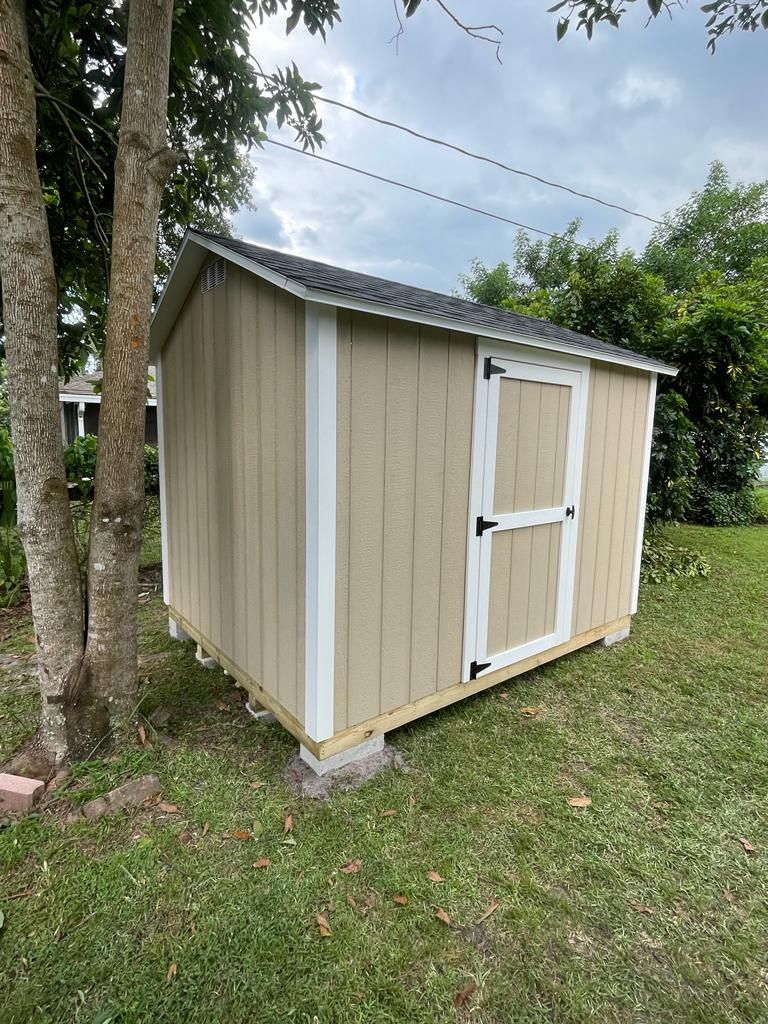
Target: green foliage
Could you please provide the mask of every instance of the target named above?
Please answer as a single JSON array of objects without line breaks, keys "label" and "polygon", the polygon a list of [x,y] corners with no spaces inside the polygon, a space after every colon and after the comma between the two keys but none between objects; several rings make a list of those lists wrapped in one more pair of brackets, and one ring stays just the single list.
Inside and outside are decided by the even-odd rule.
[{"label": "green foliage", "polygon": [[159,450],[157,446],[146,444],[144,447],[144,463],[145,493],[148,495],[157,495],[159,492]]},{"label": "green foliage", "polygon": [[[707,48],[714,54],[717,42],[723,35],[731,33],[735,30],[754,31],[759,28],[768,29],[768,0],[714,0],[701,6],[701,11],[708,16],[706,24],[708,35]],[[595,26],[601,22],[605,22],[615,28],[619,27],[620,20],[636,0],[560,0],[548,9],[550,13],[563,11],[558,20],[556,31],[558,40],[563,39],[574,19],[576,29],[584,29],[588,38],[592,38]],[[670,14],[674,6],[683,7],[688,0],[646,0],[642,6],[646,11],[649,21],[659,15],[663,10]]]},{"label": "green foliage", "polygon": [[480,259],[474,259],[469,262],[471,268],[469,274],[461,274],[459,280],[465,295],[477,303],[495,306],[501,306],[505,300],[519,294],[520,286],[508,263],[502,261],[493,268],[488,268]]},{"label": "green foliage", "polygon": [[710,563],[700,554],[686,547],[672,543],[661,530],[647,527],[644,539],[641,569],[641,581],[645,584],[657,584],[670,582],[676,579],[689,578],[703,578],[709,576],[711,569]]},{"label": "green foliage", "polygon": [[650,462],[647,504],[647,515],[650,522],[665,522],[681,520],[686,516],[692,492],[698,461],[695,430],[687,414],[687,406],[684,398],[675,391],[668,390],[659,394],[656,404],[654,423],[652,457]]},{"label": "green foliage", "polygon": [[78,492],[84,499],[89,499],[93,492],[96,468],[97,440],[96,435],[86,434],[85,436],[75,438],[73,442],[64,449],[64,456],[65,470],[68,483],[73,484],[77,487]]},{"label": "green foliage", "polygon": [[[110,257],[114,159],[121,110],[127,15],[127,4],[59,3],[54,0],[33,0],[28,6],[29,41],[38,97],[38,163],[46,203],[60,296],[60,343],[62,372],[68,376],[80,368],[87,355],[101,348]],[[305,148],[322,142],[321,123],[315,111],[313,93],[319,86],[303,80],[294,65],[265,75],[250,56],[250,37],[264,19],[286,13],[289,32],[301,21],[310,33],[322,35],[340,18],[337,0],[185,0],[174,7],[167,131],[171,147],[186,155],[164,193],[160,217],[157,280],[162,283],[186,223],[229,233],[229,215],[249,200],[253,169],[246,152],[261,141],[269,119],[290,125]]]},{"label": "green foliage", "polygon": [[768,257],[768,181],[747,184],[731,183],[726,167],[718,161],[711,165],[703,190],[694,193],[684,205],[664,218],[664,223],[655,229],[643,256],[643,266],[663,278],[670,290],[677,292],[694,288],[700,276],[708,271],[719,271],[726,281],[734,282],[747,273],[755,260]]},{"label": "green foliage", "polygon": [[[685,399],[688,415],[695,426],[695,439],[699,457],[697,484],[702,493],[739,494],[753,483],[768,429],[768,273],[758,264],[755,274],[735,284],[728,284],[718,273],[701,278],[696,290],[683,297],[667,327],[656,342],[656,350],[679,368],[679,375],[669,386]],[[709,499],[697,505],[701,517]]]},{"label": "green foliage", "polygon": [[694,521],[716,526],[749,526],[761,520],[761,509],[756,497],[755,488],[750,484],[746,484],[740,489],[735,491],[719,490],[697,481],[693,486],[689,510],[689,518]]},{"label": "green foliage", "polygon": [[26,566],[23,552],[16,527],[16,494],[13,452],[10,435],[7,427],[0,425],[0,607],[9,607],[17,602],[25,574]]}]

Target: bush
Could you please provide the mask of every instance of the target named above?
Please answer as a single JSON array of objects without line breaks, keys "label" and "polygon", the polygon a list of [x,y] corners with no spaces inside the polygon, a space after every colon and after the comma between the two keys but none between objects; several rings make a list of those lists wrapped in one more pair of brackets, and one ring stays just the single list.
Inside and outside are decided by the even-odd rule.
[{"label": "bush", "polygon": [[81,497],[86,500],[92,496],[96,469],[97,436],[89,434],[82,437],[78,437],[68,446],[64,450],[64,456],[65,470],[68,483],[75,485]]},{"label": "bush", "polygon": [[746,526],[755,524],[761,520],[761,509],[753,486],[749,483],[737,491],[722,491],[698,482],[694,487],[691,498],[689,519],[706,525],[721,526]]},{"label": "bush", "polygon": [[4,426],[0,426],[0,607],[9,607],[17,602],[26,571],[25,558],[16,527],[16,497],[13,453],[9,430]]},{"label": "bush", "polygon": [[673,544],[659,528],[648,527],[645,534],[641,567],[641,579],[643,583],[665,583],[677,579],[707,577],[711,570],[710,564],[699,554],[691,549]]},{"label": "bush", "polygon": [[685,517],[689,506],[698,460],[694,428],[687,414],[687,404],[682,396],[673,391],[668,391],[659,395],[656,403],[653,434],[653,444],[649,472],[647,515],[650,522],[678,521]]},{"label": "bush", "polygon": [[144,461],[145,493],[148,495],[155,495],[159,494],[159,450],[157,446],[149,445],[145,445],[144,450]]}]

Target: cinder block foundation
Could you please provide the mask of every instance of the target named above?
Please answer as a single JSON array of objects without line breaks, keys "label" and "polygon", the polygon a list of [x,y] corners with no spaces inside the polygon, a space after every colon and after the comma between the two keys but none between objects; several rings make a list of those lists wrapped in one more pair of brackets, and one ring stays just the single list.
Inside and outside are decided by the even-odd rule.
[{"label": "cinder block foundation", "polygon": [[44,791],[44,783],[39,780],[0,772],[0,812],[26,813],[30,812]]},{"label": "cinder block foundation", "polygon": [[609,634],[602,638],[600,642],[603,647],[610,647],[628,638],[630,634],[630,627],[626,625],[626,627]]},{"label": "cinder block foundation", "polygon": [[169,616],[169,633],[172,639],[184,642],[192,639],[174,619]]},{"label": "cinder block foundation", "polygon": [[254,718],[265,723],[270,723],[276,721],[275,715],[272,712],[255,701],[248,701],[245,705],[246,710]]},{"label": "cinder block foundation", "polygon": [[350,764],[364,759],[382,751],[384,747],[384,734],[366,740],[356,746],[338,753],[322,760],[317,759],[302,743],[300,747],[300,758],[319,776],[323,776],[331,772],[345,767]]}]

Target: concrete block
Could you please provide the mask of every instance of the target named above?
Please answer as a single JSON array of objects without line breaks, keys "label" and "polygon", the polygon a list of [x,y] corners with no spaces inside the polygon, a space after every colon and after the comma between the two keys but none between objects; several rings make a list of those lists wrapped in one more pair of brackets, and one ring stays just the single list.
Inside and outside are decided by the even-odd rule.
[{"label": "concrete block", "polygon": [[266,724],[277,721],[274,714],[271,711],[254,701],[249,701],[245,703],[245,708],[252,717]]},{"label": "concrete block", "polygon": [[196,659],[203,668],[212,669],[217,667],[218,663],[216,659],[208,656],[199,643],[196,650]]},{"label": "concrete block", "polygon": [[169,633],[172,639],[179,641],[189,641],[192,639],[173,618],[169,616]]},{"label": "concrete block", "polygon": [[353,747],[321,760],[317,759],[302,743],[300,747],[300,759],[312,769],[317,776],[322,776],[345,767],[356,762],[382,752],[384,748],[384,734],[368,739]]},{"label": "concrete block", "polygon": [[34,779],[0,772],[0,811],[7,811],[17,813],[29,813],[44,791],[44,782]]},{"label": "concrete block", "polygon": [[609,634],[602,638],[600,642],[602,646],[608,648],[628,638],[630,634],[630,627],[626,626],[621,629]]}]

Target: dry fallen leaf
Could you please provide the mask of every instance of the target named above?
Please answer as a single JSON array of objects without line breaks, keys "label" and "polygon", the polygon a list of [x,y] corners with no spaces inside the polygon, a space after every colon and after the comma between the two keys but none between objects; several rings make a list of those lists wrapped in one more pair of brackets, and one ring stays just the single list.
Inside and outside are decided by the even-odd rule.
[{"label": "dry fallen leaf", "polygon": [[726,901],[730,904],[735,904],[736,900],[735,894],[727,887],[723,892],[723,896]]},{"label": "dry fallen leaf", "polygon": [[494,898],[493,898],[488,908],[478,920],[476,923],[480,924],[486,920],[498,909],[500,905],[498,901]]},{"label": "dry fallen leaf", "polygon": [[416,803],[416,799],[414,795],[412,794],[408,797],[408,801],[409,805],[413,807]]},{"label": "dry fallen leaf", "polygon": [[166,983],[169,985],[177,973],[177,967],[176,963],[171,963],[167,971],[166,978]]},{"label": "dry fallen leaf", "polygon": [[202,832],[202,836],[205,837],[209,830],[210,824],[207,820],[203,825]]},{"label": "dry fallen leaf", "polygon": [[460,991],[456,993],[453,1000],[453,1004],[456,1009],[459,1009],[463,1007],[476,990],[476,985],[473,981],[469,980],[464,985]]},{"label": "dry fallen leaf", "polygon": [[434,883],[439,883],[444,881],[445,879],[434,870],[430,870],[427,874],[427,878]]},{"label": "dry fallen leaf", "polygon": [[348,894],[346,900],[349,906],[353,908],[357,908],[357,901],[353,896]]},{"label": "dry fallen leaf", "polygon": [[260,782],[253,782],[249,784],[249,785],[252,790],[257,790],[264,787],[266,783]]},{"label": "dry fallen leaf", "polygon": [[449,926],[451,925],[451,920],[449,916],[446,911],[441,908],[437,908],[435,915],[435,917],[445,924]]},{"label": "dry fallen leaf", "polygon": [[528,706],[520,708],[520,713],[528,717],[534,717],[542,712],[543,708],[539,706]]},{"label": "dry fallen leaf", "polygon": [[393,901],[397,904],[401,906],[405,906],[408,902],[408,898],[403,895],[397,895],[393,897]]},{"label": "dry fallen leaf", "polygon": [[141,745],[145,748],[151,748],[151,743],[147,740],[146,732],[144,726],[140,723],[137,728],[138,735]]},{"label": "dry fallen leaf", "polygon": [[570,806],[576,808],[584,808],[590,806],[592,802],[591,798],[587,796],[579,796],[575,797],[570,797],[567,801]]},{"label": "dry fallen leaf", "polygon": [[349,875],[358,873],[362,866],[362,861],[359,859],[352,859],[340,868],[341,872]]},{"label": "dry fallen leaf", "polygon": [[319,928],[320,935],[322,938],[331,936],[332,932],[328,920],[326,916],[322,914],[318,914],[316,917],[316,921]]},{"label": "dry fallen leaf", "polygon": [[504,691],[498,693],[498,699],[503,700],[507,700],[509,697],[509,693]]},{"label": "dry fallen leaf", "polygon": [[747,854],[754,854],[757,852],[755,847],[744,837],[740,837],[738,841],[741,845]]},{"label": "dry fallen leaf", "polygon": [[381,812],[381,817],[392,817],[397,815],[397,810],[393,809],[389,809]]},{"label": "dry fallen leaf", "polygon": [[253,866],[258,869],[271,867],[272,861],[268,858],[260,858],[255,862]]},{"label": "dry fallen leaf", "polygon": [[178,834],[178,842],[182,845],[188,845],[192,840],[192,835],[189,831],[185,830]]},{"label": "dry fallen leaf", "polygon": [[647,906],[639,903],[631,902],[630,900],[630,905],[636,912],[646,914],[652,914],[655,912],[653,908]]},{"label": "dry fallen leaf", "polygon": [[246,841],[252,839],[252,836],[250,832],[243,830],[236,830],[231,833],[233,838],[239,841]]},{"label": "dry fallen leaf", "polygon": [[178,806],[174,804],[163,801],[160,801],[157,806],[159,811],[170,814],[178,813]]},{"label": "dry fallen leaf", "polygon": [[293,827],[293,822],[292,815],[288,814],[285,818],[284,823],[284,833],[288,833],[292,831]]}]

